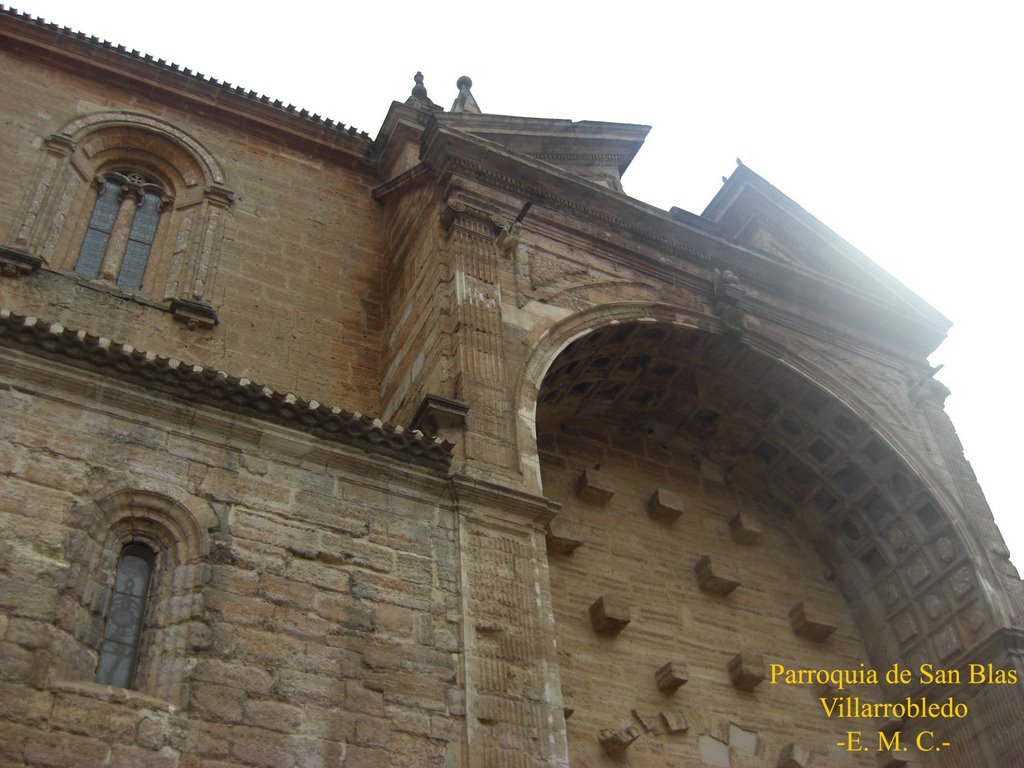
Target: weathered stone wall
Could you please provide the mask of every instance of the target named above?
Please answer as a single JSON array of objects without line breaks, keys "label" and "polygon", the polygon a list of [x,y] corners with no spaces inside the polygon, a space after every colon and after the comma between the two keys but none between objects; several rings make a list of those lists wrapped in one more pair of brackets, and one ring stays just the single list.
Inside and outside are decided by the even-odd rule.
[{"label": "weathered stone wall", "polygon": [[351,158],[299,142],[294,136],[236,123],[211,108],[203,109],[161,93],[69,71],[0,51],[4,78],[0,88],[0,153],[6,171],[0,186],[0,242],[14,246],[44,170],[44,139],[78,116],[102,112],[128,112],[158,118],[195,139],[221,167],[233,201],[220,213],[220,227],[211,231],[220,260],[207,281],[205,300],[219,313],[219,326],[190,330],[170,317],[159,286],[145,282],[141,291],[125,292],[108,283],[74,277],[74,265],[91,207],[90,182],[68,169],[68,185],[74,197],[67,201],[61,236],[47,265],[29,280],[0,282],[0,304],[22,314],[36,315],[160,353],[245,376],[269,386],[370,413],[379,413],[381,299],[379,258],[382,251],[378,206],[368,192],[376,182],[371,172],[355,169]]},{"label": "weathered stone wall", "polygon": [[[572,713],[567,722],[571,760],[600,766],[608,760],[598,741],[599,732],[632,723],[643,735],[627,749],[630,766],[713,763],[711,756],[731,752],[733,766],[773,764],[783,746],[794,741],[835,765],[874,765],[874,756],[849,755],[835,745],[847,730],[862,730],[873,737],[878,724],[858,719],[829,720],[817,698],[830,693],[816,685],[771,684],[770,665],[776,662],[788,668],[855,669],[871,666],[852,615],[803,532],[720,480],[703,477],[692,459],[634,435],[616,434],[605,442],[566,435],[546,435],[541,448],[545,492],[563,505],[552,527],[553,536],[581,544],[570,554],[554,542],[549,561],[563,690]],[[762,654],[768,677],[750,692],[738,689],[730,680],[728,662],[736,654]],[[588,611],[600,596],[628,611],[629,623],[617,634],[595,632]],[[797,635],[790,622],[789,610],[802,601],[809,616],[838,627],[823,643]],[[660,690],[654,674],[667,662],[681,662],[688,667],[689,681],[673,692]],[[739,582],[725,595],[701,589],[694,565],[707,555],[714,577]],[[660,490],[663,503],[672,495],[681,503],[682,515],[657,518],[649,513],[650,497]],[[741,512],[747,529],[760,528],[756,541],[738,542],[731,533],[730,518]],[[878,686],[857,685],[843,693],[881,701]],[[609,499],[589,489],[577,492],[578,478],[586,469],[591,483],[613,494]]]},{"label": "weathered stone wall", "polygon": [[[623,130],[624,148],[595,143],[558,121],[437,114],[422,104],[393,107],[378,142],[89,41],[3,16],[0,94],[0,258],[0,307],[5,310],[0,374],[0,761],[14,765],[303,766],[333,765],[537,768],[571,764],[771,766],[789,741],[833,764],[862,764],[835,746],[842,729],[824,717],[816,688],[751,683],[757,660],[831,670],[899,659],[976,660],[1021,670],[1019,627],[1024,593],[949,423],[925,358],[945,326],[849,249],[774,190],[744,188],[742,204],[717,197],[709,218],[656,210],[548,164],[543,157],[597,158],[623,168],[646,131]],[[119,141],[132,144],[124,157],[171,179],[179,196],[158,233],[156,279],[131,292],[73,274],[96,176]],[[92,683],[120,545],[142,540],[158,553],[134,690]],[[955,746],[922,763],[962,768],[1013,764],[1021,753],[1020,687],[967,690],[974,715],[949,730]],[[419,434],[284,397],[283,390],[408,425],[427,393],[464,401],[469,410],[425,426],[458,443],[441,464],[399,452],[383,442],[426,445]],[[680,343],[652,365],[616,368],[640,404],[651,404],[661,441],[631,436],[645,410],[602,407],[603,367],[641,357],[659,334]],[[171,297],[208,302],[220,323],[192,328],[171,317]],[[615,327],[640,345],[576,352],[550,366],[572,343]],[[839,626],[823,643],[795,633],[789,613],[800,602],[811,620]],[[151,355],[165,355],[226,371],[227,376],[192,375]],[[45,260],[33,273],[15,277],[10,246]],[[728,522],[737,511],[762,532],[737,541]],[[700,362],[667,383],[699,337]],[[537,400],[563,409],[538,427]],[[89,343],[50,322],[115,341]],[[594,493],[577,494],[581,471],[591,473]],[[9,322],[7,312],[42,317],[43,324]],[[664,507],[652,519],[647,506],[656,488]],[[575,407],[591,409],[588,423],[571,425]],[[739,652],[738,688],[725,666]],[[892,691],[855,689],[874,702]],[[873,735],[878,723],[849,723]]]},{"label": "weathered stone wall", "polygon": [[[0,658],[0,763],[12,765],[305,766],[347,765],[377,766],[451,766],[462,738],[457,530],[442,477],[317,440],[302,433],[194,407],[16,353],[4,358],[0,397],[6,418],[0,436]],[[86,538],[101,535],[119,494],[137,520],[164,519],[153,499],[195,525],[194,583],[177,568],[170,584],[158,579],[150,595],[146,624],[154,640],[143,639],[140,671],[154,653],[177,679],[169,686],[143,678],[136,691],[93,684],[96,648],[83,648],[90,622],[104,623],[110,585],[77,556]],[[157,552],[157,573],[172,560],[172,551]],[[76,666],[69,659],[83,657],[93,666]]]},{"label": "weathered stone wall", "polygon": [[399,423],[410,423],[423,396],[429,393],[455,398],[456,383],[452,379],[452,344],[447,299],[452,291],[448,266],[440,256],[440,228],[437,195],[433,184],[423,184],[412,190],[397,193],[383,202],[383,212],[386,252],[382,277],[384,296],[383,373],[380,385],[382,415]]}]

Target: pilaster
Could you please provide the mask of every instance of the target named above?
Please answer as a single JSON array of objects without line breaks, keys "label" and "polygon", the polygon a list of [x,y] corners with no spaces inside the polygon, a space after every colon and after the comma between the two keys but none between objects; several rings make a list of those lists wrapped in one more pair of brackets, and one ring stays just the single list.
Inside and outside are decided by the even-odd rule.
[{"label": "pilaster", "polygon": [[567,742],[545,551],[544,527],[551,521],[558,506],[551,501],[462,475],[452,478],[451,490],[459,518],[464,635],[468,766],[475,768],[547,768],[568,766]]}]

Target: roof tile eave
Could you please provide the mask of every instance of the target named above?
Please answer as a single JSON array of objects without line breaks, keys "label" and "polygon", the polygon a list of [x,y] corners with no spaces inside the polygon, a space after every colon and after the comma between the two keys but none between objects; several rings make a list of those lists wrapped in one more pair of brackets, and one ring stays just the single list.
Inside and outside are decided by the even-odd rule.
[{"label": "roof tile eave", "polygon": [[134,64],[142,64],[159,70],[161,74],[179,78],[198,86],[209,89],[219,95],[229,94],[233,97],[264,108],[278,111],[292,119],[299,119],[323,129],[333,131],[340,135],[359,139],[369,147],[373,139],[364,131],[289,103],[285,103],[251,89],[247,89],[188,68],[118,44],[57,24],[0,3],[0,17],[8,17],[65,40],[87,45],[110,55],[123,58]]},{"label": "roof tile eave", "polygon": [[350,411],[261,385],[246,378],[135,348],[130,345],[0,308],[0,346],[16,348],[34,355],[60,359],[69,364],[97,371],[116,371],[121,379],[169,395],[186,399],[191,404],[209,406],[308,432],[323,439],[406,460],[413,463],[447,471],[451,464],[453,444],[415,430],[407,429],[358,412]]}]

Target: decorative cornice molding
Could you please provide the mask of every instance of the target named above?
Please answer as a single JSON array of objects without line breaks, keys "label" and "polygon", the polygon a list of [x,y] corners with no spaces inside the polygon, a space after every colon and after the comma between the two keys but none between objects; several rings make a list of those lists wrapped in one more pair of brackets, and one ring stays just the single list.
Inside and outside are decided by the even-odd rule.
[{"label": "decorative cornice molding", "polygon": [[511,220],[484,208],[479,204],[468,200],[461,196],[453,195],[446,200],[446,204],[441,211],[441,223],[444,230],[448,231],[461,215],[476,220],[493,229],[493,234],[496,235],[510,226]]},{"label": "decorative cornice molding", "polygon": [[114,71],[130,80],[146,82],[154,86],[175,91],[186,98],[194,99],[199,97],[206,103],[247,117],[260,123],[277,126],[311,141],[338,149],[343,148],[359,157],[367,156],[373,141],[366,132],[297,107],[246,89],[138,51],[100,39],[16,10],[0,6],[0,38],[8,37],[54,56],[61,56],[82,66]]},{"label": "decorative cornice molding", "polygon": [[556,516],[562,504],[552,500],[511,487],[483,479],[461,474],[451,477],[451,486],[454,502],[462,513],[472,517],[529,525],[539,532],[543,531]]},{"label": "decorative cornice molding", "polygon": [[137,349],[133,346],[0,309],[0,345],[17,349],[29,354],[57,359],[66,364],[116,376],[119,380],[185,400],[305,431],[317,437],[447,472],[450,466],[452,444],[375,418],[301,398],[294,394],[276,391],[244,378]]}]

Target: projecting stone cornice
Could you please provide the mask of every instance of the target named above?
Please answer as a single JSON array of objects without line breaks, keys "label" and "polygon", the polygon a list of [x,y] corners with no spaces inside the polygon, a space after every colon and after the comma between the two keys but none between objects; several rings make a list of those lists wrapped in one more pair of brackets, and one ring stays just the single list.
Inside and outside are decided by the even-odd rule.
[{"label": "projecting stone cornice", "polygon": [[301,398],[291,393],[277,391],[241,377],[138,349],[133,346],[0,309],[0,345],[96,372],[116,376],[117,380],[182,399],[192,404],[209,406],[307,432],[319,438],[447,472],[451,462],[451,443],[368,416]]},{"label": "projecting stone cornice", "polygon": [[247,89],[125,47],[10,9],[0,8],[0,38],[5,48],[54,62],[77,71],[101,71],[107,76],[130,83],[133,88],[151,88],[245,121],[251,126],[257,125],[278,135],[288,135],[296,141],[349,157],[352,163],[361,165],[372,148],[372,140],[365,132]]},{"label": "projecting stone cornice", "polygon": [[433,119],[424,131],[421,158],[449,187],[458,186],[450,180],[460,176],[517,200],[534,203],[525,231],[542,226],[563,231],[573,238],[588,237],[605,255],[643,269],[677,277],[686,272],[706,280],[709,301],[715,269],[734,272],[750,290],[750,298],[775,315],[793,315],[802,323],[825,326],[841,334],[855,327],[858,335],[876,340],[899,357],[922,358],[933,352],[944,331],[884,290],[875,290],[872,282],[853,283],[746,245],[720,233],[717,223],[691,214],[670,213],[530,157],[509,152],[504,147]]}]

